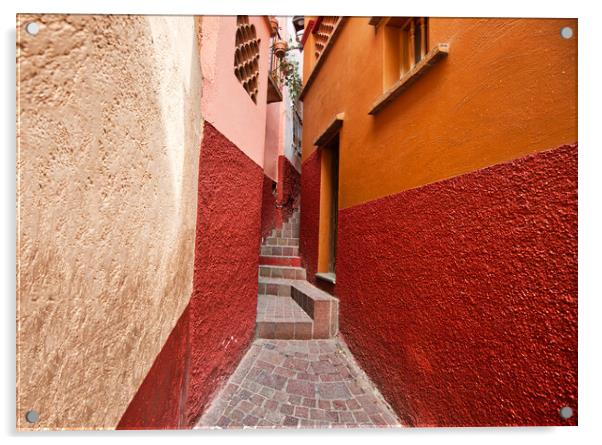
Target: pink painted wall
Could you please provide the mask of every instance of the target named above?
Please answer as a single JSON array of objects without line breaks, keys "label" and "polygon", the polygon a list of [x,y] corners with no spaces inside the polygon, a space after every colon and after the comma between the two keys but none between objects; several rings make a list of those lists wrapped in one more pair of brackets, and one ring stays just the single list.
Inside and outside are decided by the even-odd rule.
[{"label": "pink painted wall", "polygon": [[264,174],[275,181],[279,181],[278,174],[278,158],[284,151],[283,133],[285,116],[283,112],[282,102],[276,102],[267,105],[266,128],[264,160]]},{"label": "pink painted wall", "polygon": [[201,68],[203,75],[203,95],[201,103],[204,118],[259,166],[263,166],[266,122],[267,78],[269,66],[269,47],[270,43],[269,24],[264,16],[249,16],[249,23],[255,26],[260,43],[259,72],[259,93],[255,104],[234,75],[234,56],[235,48],[236,16],[203,16],[201,35]]}]

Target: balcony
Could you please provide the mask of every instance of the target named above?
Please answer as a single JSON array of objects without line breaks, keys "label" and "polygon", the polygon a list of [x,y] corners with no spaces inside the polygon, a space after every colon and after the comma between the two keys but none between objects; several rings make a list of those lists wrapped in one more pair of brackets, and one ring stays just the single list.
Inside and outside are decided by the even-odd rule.
[{"label": "balcony", "polygon": [[270,68],[268,78],[268,82],[267,103],[281,102],[283,99],[282,89],[283,85],[283,75],[280,64],[280,59],[276,57],[272,49],[271,53],[270,64]]},{"label": "balcony", "polygon": [[267,103],[281,102],[283,99],[283,94],[282,92],[284,75],[281,66],[281,59],[276,56],[273,49],[274,42],[281,39],[278,31],[275,36],[271,38],[270,51],[270,65],[269,69],[268,80]]}]

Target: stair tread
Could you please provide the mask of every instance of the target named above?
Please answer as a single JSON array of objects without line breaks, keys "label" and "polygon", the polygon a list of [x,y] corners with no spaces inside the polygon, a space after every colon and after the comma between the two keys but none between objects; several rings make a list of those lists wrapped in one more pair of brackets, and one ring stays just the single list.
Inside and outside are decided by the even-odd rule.
[{"label": "stair tread", "polygon": [[304,280],[302,280],[283,278],[261,277],[260,275],[259,279],[259,283],[272,284],[287,284],[292,285],[293,283]]},{"label": "stair tread", "polygon": [[290,284],[310,297],[315,300],[338,300],[337,298],[330,294],[320,289],[309,282],[305,280],[296,280]]},{"label": "stair tread", "polygon": [[314,323],[311,318],[291,297],[282,297],[267,295],[258,295],[257,315],[256,319],[258,323],[264,322],[281,323]]}]

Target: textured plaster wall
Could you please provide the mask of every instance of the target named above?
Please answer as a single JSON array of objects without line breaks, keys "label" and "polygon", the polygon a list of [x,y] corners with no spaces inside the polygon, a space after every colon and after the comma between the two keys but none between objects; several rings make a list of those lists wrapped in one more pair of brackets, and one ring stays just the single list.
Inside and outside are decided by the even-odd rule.
[{"label": "textured plaster wall", "polygon": [[210,124],[205,122],[199,169],[198,207],[194,265],[193,294],[187,307],[119,424],[119,429],[159,429],[188,428],[194,426],[208,404],[235,368],[253,336],[256,315],[262,176],[261,169],[237,147]]},{"label": "textured plaster wall", "polygon": [[187,427],[185,406],[186,394],[190,371],[189,367],[190,353],[189,323],[190,311],[188,306],[183,312],[153,364],[120,420],[116,428],[121,430],[158,429],[175,429]]},{"label": "textured plaster wall", "polygon": [[277,199],[276,195],[273,191],[273,184],[276,184],[271,178],[264,174],[263,176],[262,199],[261,228],[261,236],[266,238],[277,225],[277,216],[278,210],[276,206],[277,202],[276,199]]},{"label": "textured plaster wall", "polygon": [[274,182],[271,178],[264,174],[263,183],[262,199],[261,230],[262,237],[268,236],[272,229],[277,228],[281,228],[283,223],[289,219],[295,209],[299,208],[300,204],[301,175],[299,173],[289,161],[286,157],[282,155],[278,157],[278,176],[279,180],[276,184],[276,193],[273,193],[272,188]]},{"label": "textured plaster wall", "polygon": [[283,151],[284,145],[283,135],[285,122],[284,117],[283,107],[281,102],[275,102],[267,105],[266,113],[266,127],[265,136],[264,159],[263,165],[265,175],[276,181],[280,181],[278,167],[278,160],[279,156]]},{"label": "textured plaster wall", "polygon": [[[336,293],[340,301],[340,328],[355,356],[405,423],[416,426],[577,425],[577,147],[572,144],[342,210],[340,214]],[[571,406],[576,414],[566,421],[559,416],[560,407]]]},{"label": "textured plaster wall", "polygon": [[[197,170],[202,129],[200,111],[201,77],[194,18],[172,17],[22,15],[18,17],[18,246],[17,423],[20,428],[30,427],[23,421],[26,410],[36,409],[41,419],[33,428],[114,428],[149,370],[189,300],[192,288],[198,177]],[[34,37],[25,33],[23,25],[32,19],[40,23],[40,32]]]},{"label": "textured plaster wall", "polygon": [[[312,144],[338,113],[345,112],[345,119],[340,136],[340,209],[344,208],[540,151],[577,140],[577,54],[578,28],[576,19],[515,19],[429,18],[429,47],[442,43],[449,43],[449,55],[432,68],[375,116],[367,114],[386,88],[383,82],[383,25],[376,29],[368,24],[369,17],[349,17],[304,99],[303,161],[317,148]],[[306,80],[311,69],[313,35],[304,50]],[[566,25],[574,29],[574,37],[568,40],[561,38],[560,31]]]},{"label": "textured plaster wall", "polygon": [[[284,98],[283,102],[284,106],[283,113],[285,114],[284,123],[283,150],[282,154],[288,159],[297,171],[301,172],[301,157],[295,152],[293,144],[293,103],[286,87],[283,91]],[[292,16],[278,18],[281,26],[281,35],[288,40],[289,38],[295,41],[296,32],[292,20]],[[294,50],[287,53],[287,58],[297,62],[299,66],[299,73],[302,77],[303,71],[303,53],[299,50]],[[303,104],[299,101],[298,106],[302,109]]]},{"label": "textured plaster wall", "polygon": [[249,23],[255,26],[257,35],[260,39],[259,76],[259,93],[255,104],[234,75],[235,34],[236,30],[236,16],[202,16],[202,51],[201,58],[203,74],[203,94],[202,103],[203,117],[258,165],[263,167],[266,120],[267,94],[267,78],[269,67],[269,56],[270,32],[268,19],[264,16],[249,16]]},{"label": "textured plaster wall", "polygon": [[295,209],[299,207],[300,195],[300,180],[301,176],[287,157],[281,155],[278,159],[279,180],[278,189],[278,200],[280,209],[280,221],[282,222],[287,221]]},{"label": "textured plaster wall", "polygon": [[320,199],[321,177],[321,151],[316,150],[303,162],[301,180],[301,194],[300,235],[300,253],[307,272],[307,279],[316,285],[315,274],[318,269],[319,222],[320,220]]},{"label": "textured plaster wall", "polygon": [[202,413],[214,395],[234,370],[249,344],[254,334],[256,314],[261,221],[262,186],[263,176],[261,168],[209,123],[205,122],[199,171],[198,220],[195,249],[193,294],[190,303],[190,374],[186,402],[186,423],[191,426]]}]

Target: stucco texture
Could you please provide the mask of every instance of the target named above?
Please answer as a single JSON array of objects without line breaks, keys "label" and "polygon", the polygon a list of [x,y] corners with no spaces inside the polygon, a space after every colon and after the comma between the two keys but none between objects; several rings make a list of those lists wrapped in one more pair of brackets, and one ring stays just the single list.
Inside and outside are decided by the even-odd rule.
[{"label": "stucco texture", "polygon": [[[356,358],[406,425],[424,426],[577,425],[577,146],[572,144],[342,210],[340,214],[336,293],[340,301],[340,328]],[[559,416],[559,409],[569,405],[576,414],[566,421]]]},{"label": "stucco texture", "polygon": [[276,184],[271,178],[264,174],[263,176],[262,199],[261,226],[261,234],[262,238],[266,238],[277,225],[277,216],[278,212],[275,189],[274,191],[273,188]]},{"label": "stucco texture", "polygon": [[[201,74],[194,18],[175,17],[20,15],[17,22],[18,104],[17,115],[18,141],[17,408],[17,428],[114,428],[139,387],[188,302],[192,291],[199,155],[202,127],[200,112]],[[25,422],[25,411],[37,409],[41,419],[33,426]],[[25,23],[35,20],[41,28],[35,37],[25,33]]]},{"label": "stucco texture", "polygon": [[[369,17],[348,17],[304,98],[303,155],[304,162],[317,148],[312,144],[339,112],[344,114],[344,123],[340,132],[340,210],[406,190],[576,141],[577,137],[577,19],[542,19],[428,18],[429,49],[440,43],[449,44],[449,55],[437,63],[398,97],[374,116],[368,114],[372,106],[388,87],[383,81],[384,51],[384,24],[376,28],[368,24]],[[310,34],[304,50],[304,79],[308,78],[312,65],[314,36]],[[571,26],[575,34],[572,39],[562,39],[560,29]]]},{"label": "stucco texture", "polygon": [[315,275],[318,269],[319,232],[320,210],[321,167],[321,151],[317,150],[310,157],[305,160],[302,166],[301,185],[301,203],[300,226],[300,253],[302,257],[303,264],[306,269],[308,281],[316,284]]},{"label": "stucco texture", "polygon": [[295,209],[299,207],[300,195],[300,190],[301,186],[300,181],[301,176],[287,157],[281,155],[278,159],[279,182],[278,189],[278,198],[281,214],[280,219],[281,223],[288,220],[292,215]]},{"label": "stucco texture", "polygon": [[190,427],[196,422],[211,400],[234,370],[254,336],[257,303],[263,173],[261,168],[235,145],[210,124],[205,122],[199,173],[198,206],[198,223],[196,237],[193,292],[190,303],[190,372],[186,400],[186,422]]},{"label": "stucco texture", "polygon": [[267,94],[267,78],[269,67],[270,26],[266,16],[249,16],[249,23],[254,26],[260,42],[258,67],[259,71],[257,103],[254,103],[234,74],[234,63],[236,24],[237,16],[202,16],[201,44],[202,48],[201,60],[203,75],[203,92],[202,103],[203,117],[232,142],[259,166],[263,166],[266,124]]}]

